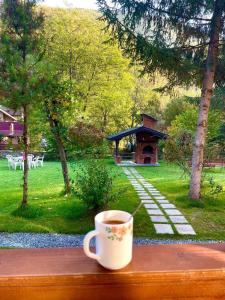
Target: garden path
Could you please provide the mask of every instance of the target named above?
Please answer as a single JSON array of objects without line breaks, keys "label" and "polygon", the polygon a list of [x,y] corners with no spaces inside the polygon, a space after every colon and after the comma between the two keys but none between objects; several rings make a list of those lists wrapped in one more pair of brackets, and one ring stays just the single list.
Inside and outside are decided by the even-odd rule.
[{"label": "garden path", "polygon": [[134,168],[130,167],[131,168],[123,168],[124,173],[126,174],[129,180],[136,191],[140,199],[143,203],[152,222],[157,234],[172,234],[177,233],[183,235],[196,235],[196,234],[193,228],[188,222],[181,212],[177,209],[175,205],[170,203],[165,197]]}]

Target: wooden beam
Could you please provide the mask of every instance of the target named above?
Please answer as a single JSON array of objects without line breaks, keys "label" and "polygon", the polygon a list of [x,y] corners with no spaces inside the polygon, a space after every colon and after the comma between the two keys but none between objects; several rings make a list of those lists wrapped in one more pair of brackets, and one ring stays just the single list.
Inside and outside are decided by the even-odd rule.
[{"label": "wooden beam", "polygon": [[115,154],[117,158],[119,155],[119,144],[120,140],[116,140],[116,145]]},{"label": "wooden beam", "polygon": [[110,271],[103,268],[95,261],[86,257],[81,249],[34,249],[0,250],[0,290],[1,300],[73,300],[77,299],[88,300],[102,299],[111,300],[119,299],[123,300],[178,299],[196,299],[200,300],[225,299],[225,243],[215,245],[162,245],[134,247],[133,259],[129,266],[119,271]]}]

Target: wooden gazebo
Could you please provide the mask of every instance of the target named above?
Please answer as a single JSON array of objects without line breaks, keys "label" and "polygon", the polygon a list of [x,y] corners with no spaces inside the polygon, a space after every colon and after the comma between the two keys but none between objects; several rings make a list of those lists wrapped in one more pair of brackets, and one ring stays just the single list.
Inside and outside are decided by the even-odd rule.
[{"label": "wooden gazebo", "polygon": [[166,139],[167,135],[155,129],[157,124],[158,120],[146,114],[142,114],[142,126],[131,128],[116,134],[108,136],[108,140],[115,141],[116,148],[115,151],[115,162],[120,164],[122,159],[119,153],[119,144],[121,139],[130,135],[136,135],[136,148],[134,161],[136,164],[140,164],[157,165],[158,163],[158,143],[159,139]]}]

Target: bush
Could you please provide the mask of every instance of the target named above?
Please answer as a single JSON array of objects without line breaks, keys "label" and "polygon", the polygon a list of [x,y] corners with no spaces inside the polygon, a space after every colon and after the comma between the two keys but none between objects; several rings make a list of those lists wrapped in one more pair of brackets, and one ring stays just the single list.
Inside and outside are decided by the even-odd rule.
[{"label": "bush", "polygon": [[86,163],[81,164],[79,168],[76,172],[76,182],[72,181],[73,190],[78,196],[86,205],[90,209],[97,210],[100,208],[105,208],[109,202],[114,199],[115,194],[112,193],[112,184],[114,176],[110,170],[105,164],[104,160],[91,159],[84,162]]}]

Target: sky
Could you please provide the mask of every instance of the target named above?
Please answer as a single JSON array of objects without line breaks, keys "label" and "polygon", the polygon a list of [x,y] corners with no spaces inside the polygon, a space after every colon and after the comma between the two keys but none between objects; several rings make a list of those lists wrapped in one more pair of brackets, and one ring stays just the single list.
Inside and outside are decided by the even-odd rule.
[{"label": "sky", "polygon": [[48,6],[55,7],[71,7],[84,8],[93,9],[97,9],[97,4],[96,6],[95,0],[44,0],[43,3],[44,4]]}]

